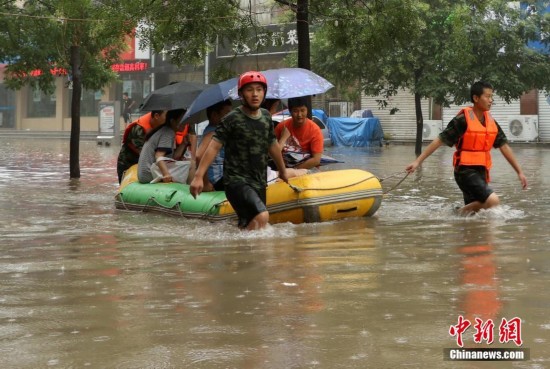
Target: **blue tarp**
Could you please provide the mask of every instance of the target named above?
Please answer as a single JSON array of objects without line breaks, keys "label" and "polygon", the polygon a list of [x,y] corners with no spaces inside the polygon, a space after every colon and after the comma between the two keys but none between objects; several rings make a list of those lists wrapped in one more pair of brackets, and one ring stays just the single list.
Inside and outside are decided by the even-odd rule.
[{"label": "blue tarp", "polygon": [[318,117],[326,126],[326,124],[328,117],[328,116],[323,110],[319,109],[312,109],[312,115]]},{"label": "blue tarp", "polygon": [[338,146],[348,146],[359,147],[375,145],[382,146],[383,132],[379,119],[376,117],[368,118],[357,118],[335,117],[328,117],[327,124],[333,145]]}]

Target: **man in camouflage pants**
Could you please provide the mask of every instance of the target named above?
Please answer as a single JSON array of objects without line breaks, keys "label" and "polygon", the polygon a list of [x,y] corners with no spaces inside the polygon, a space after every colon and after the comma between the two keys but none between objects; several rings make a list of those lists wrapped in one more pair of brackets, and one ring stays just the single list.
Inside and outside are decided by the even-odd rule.
[{"label": "man in camouflage pants", "polygon": [[227,198],[237,214],[239,219],[238,228],[250,230],[263,228],[268,224],[269,216],[266,205],[266,188],[267,184],[266,173],[268,154],[272,157],[279,171],[279,178],[287,182],[287,173],[281,153],[274,134],[273,124],[270,113],[266,110],[260,108],[267,91],[267,83],[264,75],[258,72],[246,72],[239,77],[238,84],[238,90],[242,105],[225,116],[217,127],[213,137],[200,163],[190,187],[190,192],[195,198],[202,192],[204,184],[203,179],[206,171],[222,146],[225,150],[223,181]]}]

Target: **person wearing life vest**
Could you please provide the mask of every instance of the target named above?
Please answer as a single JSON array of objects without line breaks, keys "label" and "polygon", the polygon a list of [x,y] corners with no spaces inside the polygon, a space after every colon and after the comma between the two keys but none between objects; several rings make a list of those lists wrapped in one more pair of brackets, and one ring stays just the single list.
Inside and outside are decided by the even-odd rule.
[{"label": "person wearing life vest", "polygon": [[119,183],[121,182],[124,172],[133,165],[138,163],[139,157],[146,138],[147,133],[165,123],[166,115],[166,111],[152,111],[142,116],[135,121],[129,124],[126,128],[123,135],[121,147],[117,161],[117,171]]},{"label": "person wearing life vest", "polygon": [[498,148],[517,174],[523,189],[527,189],[527,180],[509,145],[506,137],[498,123],[493,119],[489,111],[493,102],[493,87],[489,82],[479,81],[471,86],[470,95],[473,106],[462,109],[450,122],[445,130],[436,138],[432,141],[419,157],[405,168],[408,173],[413,173],[420,164],[442,145],[455,146],[456,150],[453,156],[453,163],[455,180],[463,194],[465,206],[458,209],[459,215],[466,215],[499,205],[499,199],[497,195],[488,185],[490,180],[489,171],[492,165],[490,150],[494,148]]},{"label": "person wearing life vest", "polygon": [[[192,160],[195,160],[195,158],[197,147],[197,138],[195,130],[195,125],[185,121],[183,130],[176,132],[176,146],[180,146],[180,145],[184,144],[185,149],[184,149],[182,154],[184,154],[188,147],[189,148],[191,155]],[[180,158],[176,158],[179,160]]]}]

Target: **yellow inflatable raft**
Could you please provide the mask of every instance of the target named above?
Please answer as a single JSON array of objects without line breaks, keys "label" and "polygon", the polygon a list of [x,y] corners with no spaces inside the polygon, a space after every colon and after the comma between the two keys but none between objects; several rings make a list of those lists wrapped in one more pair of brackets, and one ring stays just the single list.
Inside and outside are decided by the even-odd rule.
[{"label": "yellow inflatable raft", "polygon": [[[355,169],[347,169],[314,173],[290,179],[289,184],[279,181],[267,187],[267,207],[270,214],[270,223],[281,223],[285,222],[300,223],[321,222],[353,217],[371,216],[377,211],[381,204],[383,192],[380,182],[376,176],[366,171]],[[126,172],[115,200],[115,204],[118,209],[161,212],[172,215],[216,221],[227,219],[237,219],[234,210],[226,199],[224,192],[204,192],[195,199],[189,194],[189,186],[181,183],[170,183],[142,184],[137,181],[137,164]]]}]

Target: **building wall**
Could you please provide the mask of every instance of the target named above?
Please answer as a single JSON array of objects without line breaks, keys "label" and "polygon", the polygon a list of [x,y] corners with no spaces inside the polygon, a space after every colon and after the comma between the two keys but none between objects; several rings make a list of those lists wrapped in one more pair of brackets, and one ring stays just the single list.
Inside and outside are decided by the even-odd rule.
[{"label": "building wall", "polygon": [[[404,90],[388,99],[388,106],[382,109],[376,100],[384,99],[380,96],[370,96],[362,95],[361,100],[361,110],[368,109],[372,111],[373,115],[378,117],[386,137],[396,140],[415,140],[416,136],[416,116],[414,100],[414,95],[407,90]],[[429,100],[423,99],[421,104],[424,118],[426,120],[431,119],[430,115],[431,109]],[[392,108],[400,109],[394,114],[389,114]]]},{"label": "building wall", "polygon": [[[379,117],[384,132],[390,139],[412,141],[416,139],[416,133],[414,97],[410,92],[404,90],[389,99],[387,108],[380,108],[377,102],[381,97],[361,96],[361,109],[371,109],[374,115]],[[545,92],[540,91],[526,94],[521,100],[515,100],[509,104],[496,95],[491,112],[493,116],[501,126],[510,139],[509,123],[515,118],[535,117],[538,122],[538,138],[533,140],[518,140],[516,141],[550,142],[550,102]],[[442,120],[432,120],[430,100],[423,99],[422,104],[424,122],[430,121],[437,125],[441,121],[441,127],[445,128],[448,123],[460,110],[463,106],[467,106],[471,104],[453,105],[442,109]],[[391,116],[390,111],[394,107],[400,110]]]},{"label": "building wall", "polygon": [[[28,117],[27,112],[29,91],[30,87],[26,86],[16,92],[17,109],[16,130],[35,131],[71,131],[70,103],[69,95],[73,92],[65,86],[66,78],[62,77],[57,77],[55,82],[56,90],[55,89],[56,102],[55,117],[38,118]],[[98,115],[95,116],[81,116],[80,121],[81,131],[98,131]],[[109,94],[110,88],[106,88],[102,96],[100,101],[110,101],[110,98],[115,98]]]},{"label": "building wall", "polygon": [[[520,104],[518,100],[511,102],[513,103],[508,104],[501,98],[495,95],[493,105],[491,109],[491,113],[495,120],[500,124],[501,124],[507,120],[509,116],[515,116],[520,115]],[[467,106],[471,106],[471,104],[465,104],[463,105],[452,105],[447,108],[443,108],[443,122],[445,126],[460,111],[462,107]]]},{"label": "building wall", "polygon": [[539,111],[538,115],[539,119],[538,121],[539,125],[539,140],[542,142],[550,142],[550,98],[544,91],[539,91],[538,96],[538,107]]}]

